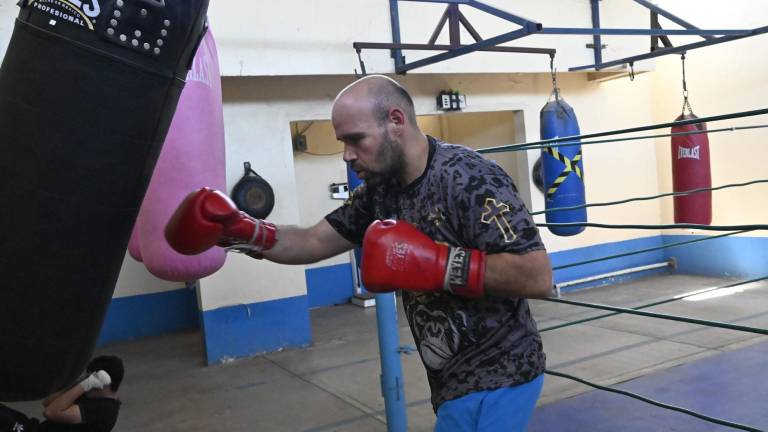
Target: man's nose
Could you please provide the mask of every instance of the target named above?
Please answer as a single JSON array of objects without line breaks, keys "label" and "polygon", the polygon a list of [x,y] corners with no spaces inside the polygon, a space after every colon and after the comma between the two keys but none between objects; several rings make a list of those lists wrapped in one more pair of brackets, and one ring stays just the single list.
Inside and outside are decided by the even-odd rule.
[{"label": "man's nose", "polygon": [[355,153],[349,146],[345,146],[343,154],[343,160],[346,162],[351,162],[357,159],[357,157]]}]

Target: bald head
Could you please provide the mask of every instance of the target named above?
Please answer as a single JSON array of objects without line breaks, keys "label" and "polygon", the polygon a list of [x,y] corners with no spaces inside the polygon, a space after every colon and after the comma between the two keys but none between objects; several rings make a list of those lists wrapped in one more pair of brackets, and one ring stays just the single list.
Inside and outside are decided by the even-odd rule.
[{"label": "bald head", "polygon": [[414,106],[412,98],[402,86],[391,78],[381,75],[370,75],[356,81],[345,88],[338,95],[334,103],[334,110],[341,105],[366,110],[376,119],[377,123],[382,124],[387,121],[391,108],[397,108],[403,112],[409,123],[416,126],[416,119]]}]

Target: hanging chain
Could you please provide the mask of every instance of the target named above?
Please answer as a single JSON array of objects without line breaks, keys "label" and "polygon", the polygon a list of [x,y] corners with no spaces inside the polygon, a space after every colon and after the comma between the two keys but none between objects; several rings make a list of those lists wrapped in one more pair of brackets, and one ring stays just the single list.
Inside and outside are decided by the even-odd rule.
[{"label": "hanging chain", "polygon": [[682,80],[683,88],[683,98],[682,115],[686,115],[685,114],[686,107],[690,114],[694,115],[692,108],[689,102],[689,95],[687,87],[686,75],[685,66],[685,61],[686,57],[684,52],[681,56],[682,69],[682,73],[683,81]]},{"label": "hanging chain", "polygon": [[357,47],[356,51],[360,67],[361,67],[361,71],[359,74],[356,68],[354,70],[356,78],[357,79],[367,76],[367,72],[366,69],[365,64],[361,56],[361,49]]},{"label": "hanging chain", "polygon": [[554,67],[554,54],[550,54],[550,69],[553,89],[552,92],[558,102],[560,99],[560,91],[557,85],[556,71]]}]

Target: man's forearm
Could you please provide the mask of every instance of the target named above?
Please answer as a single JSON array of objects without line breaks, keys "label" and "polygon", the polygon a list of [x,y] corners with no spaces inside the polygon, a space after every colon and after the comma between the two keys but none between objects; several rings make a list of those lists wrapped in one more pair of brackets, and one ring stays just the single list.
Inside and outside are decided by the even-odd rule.
[{"label": "man's forearm", "polygon": [[58,394],[45,408],[44,415],[47,419],[49,417],[54,413],[61,412],[66,410],[72,406],[78,398],[84,394],[84,390],[82,386],[78,384],[63,392]]},{"label": "man's forearm", "polygon": [[327,252],[314,241],[310,238],[309,229],[286,225],[278,226],[278,241],[272,249],[263,252],[264,257],[271,261],[283,264],[309,264],[326,258]]},{"label": "man's forearm", "polygon": [[307,264],[329,258],[351,249],[355,246],[343,238],[323,219],[317,224],[309,228],[302,228],[295,226],[282,225],[278,227],[277,242],[273,248],[262,253],[266,259],[283,264]]},{"label": "man's forearm", "polygon": [[552,277],[551,264],[545,251],[541,250],[520,255],[509,253],[487,254],[484,286],[487,295],[509,298],[544,298],[552,295]]},{"label": "man's forearm", "polygon": [[45,398],[42,402],[43,407],[48,407],[51,403],[54,400],[64,393],[67,390],[62,390],[52,394]]}]

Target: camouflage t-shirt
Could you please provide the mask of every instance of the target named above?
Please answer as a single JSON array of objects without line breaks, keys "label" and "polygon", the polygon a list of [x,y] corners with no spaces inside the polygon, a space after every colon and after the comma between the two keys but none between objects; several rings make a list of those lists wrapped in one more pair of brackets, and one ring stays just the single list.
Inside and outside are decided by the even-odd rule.
[{"label": "camouflage t-shirt", "polygon": [[[396,219],[408,221],[434,240],[452,245],[483,250],[489,253],[509,252],[519,254],[544,249],[537,230],[511,179],[501,167],[468,148],[444,143],[429,137],[430,151],[426,170],[418,179],[403,188],[394,179],[369,190],[365,184],[358,187],[344,205],[327,215],[326,219],[339,234],[353,243],[361,244],[365,230],[375,219]],[[505,299],[488,296],[472,300],[446,293],[425,293],[403,292],[403,301],[407,317],[422,360],[426,368],[434,410],[443,402],[474,392],[499,388],[531,381],[544,371],[545,361],[541,340],[525,299]]]}]

